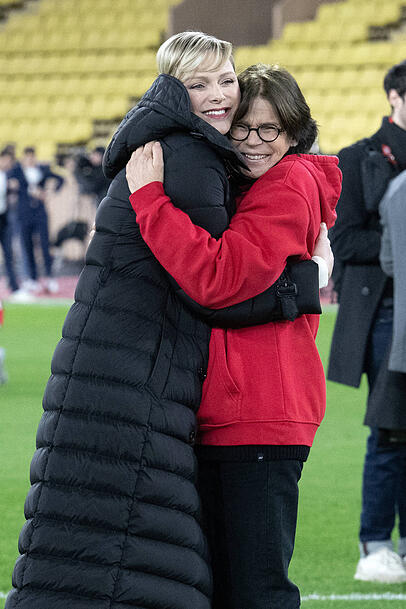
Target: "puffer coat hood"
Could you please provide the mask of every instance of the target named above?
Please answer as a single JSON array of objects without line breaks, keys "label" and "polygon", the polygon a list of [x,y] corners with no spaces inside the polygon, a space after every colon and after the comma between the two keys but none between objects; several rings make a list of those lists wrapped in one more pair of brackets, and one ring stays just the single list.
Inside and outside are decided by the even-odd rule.
[{"label": "puffer coat hood", "polygon": [[64,323],[62,337],[52,358],[51,373],[43,400],[44,413],[37,433],[37,447],[31,466],[31,486],[25,505],[26,522],[19,537],[20,556],[14,569],[13,585],[5,609],[210,609],[211,579],[205,539],[200,526],[200,503],[195,485],[196,463],[193,446],[196,428],[195,413],[198,409],[208,357],[209,327],[195,316],[176,295],[165,273],[141,238],[130,202],[124,167],[135,147],[159,136],[165,154],[165,186],[179,206],[214,235],[223,232],[229,220],[224,206],[228,185],[223,159],[234,162],[237,158],[226,139],[191,113],[186,90],[176,79],[161,75],[138,105],[125,117],[107,150],[104,162],[106,175],[115,178],[97,212],[96,231],[87,252],[85,264],[76,289],[75,300]]}]

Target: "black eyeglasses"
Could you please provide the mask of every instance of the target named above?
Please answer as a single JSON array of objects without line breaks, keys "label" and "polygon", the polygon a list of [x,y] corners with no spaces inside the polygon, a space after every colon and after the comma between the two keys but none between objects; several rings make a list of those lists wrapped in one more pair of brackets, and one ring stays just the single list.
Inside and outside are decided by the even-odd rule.
[{"label": "black eyeglasses", "polygon": [[284,130],[277,127],[273,125],[262,125],[257,128],[251,128],[246,125],[237,123],[231,127],[229,134],[232,139],[238,141],[245,141],[249,136],[251,131],[255,131],[260,139],[265,142],[269,143],[275,141]]}]

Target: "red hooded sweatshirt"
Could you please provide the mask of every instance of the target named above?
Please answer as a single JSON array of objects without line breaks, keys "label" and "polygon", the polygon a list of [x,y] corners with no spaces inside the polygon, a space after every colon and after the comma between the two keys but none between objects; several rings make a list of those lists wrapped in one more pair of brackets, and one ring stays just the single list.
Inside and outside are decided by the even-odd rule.
[{"label": "red hooded sweatshirt", "polygon": [[[331,228],[336,218],[335,207],[341,191],[341,175],[336,157],[305,155],[288,155],[256,181],[238,202],[237,211],[221,238],[217,240],[202,228],[194,225],[185,213],[174,207],[164,192],[162,183],[154,182],[136,191],[130,197],[143,238],[159,261],[191,298],[203,305],[212,308],[222,308],[252,297],[262,292],[280,277],[288,259],[305,260],[311,257],[322,220]],[[241,329],[212,329],[208,369],[199,412],[199,440],[202,444],[221,445],[267,444],[272,445],[311,445],[325,410],[325,376],[315,343],[318,325],[318,315],[304,315],[292,322],[279,322]]]}]

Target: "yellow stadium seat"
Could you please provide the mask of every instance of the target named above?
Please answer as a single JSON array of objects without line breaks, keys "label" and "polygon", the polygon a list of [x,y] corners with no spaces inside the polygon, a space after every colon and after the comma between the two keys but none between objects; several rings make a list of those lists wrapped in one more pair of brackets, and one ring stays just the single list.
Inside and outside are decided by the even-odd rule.
[{"label": "yellow stadium seat", "polygon": [[[29,130],[33,143],[43,142],[43,150],[54,151],[57,143],[74,143],[93,136],[92,120],[99,119],[114,121],[124,114],[133,100],[142,96],[156,76],[155,51],[167,26],[169,8],[181,0],[37,0],[29,4],[29,11],[14,12],[0,32],[0,112],[8,112],[10,128],[0,131],[0,138],[10,135],[11,127],[23,138]],[[281,39],[268,44],[236,49],[235,59],[238,70],[258,62],[279,64],[289,69],[296,77],[320,126],[320,144],[332,152],[349,143],[377,116],[387,110],[387,103],[382,90],[383,75],[389,66],[405,58],[405,41],[369,43],[368,34],[370,25],[384,25],[398,19],[403,0],[343,0],[338,2],[321,3],[314,21],[286,24]]]},{"label": "yellow stadium seat", "polygon": [[52,141],[45,141],[41,139],[40,141],[36,143],[36,149],[37,155],[42,161],[46,161],[51,162],[56,154],[57,148],[56,143]]}]

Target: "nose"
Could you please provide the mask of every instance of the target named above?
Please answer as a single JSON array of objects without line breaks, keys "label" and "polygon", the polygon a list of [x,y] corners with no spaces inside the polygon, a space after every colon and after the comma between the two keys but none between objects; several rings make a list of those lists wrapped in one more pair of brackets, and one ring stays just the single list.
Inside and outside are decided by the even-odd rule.
[{"label": "nose", "polygon": [[246,141],[248,144],[254,146],[262,143],[262,141],[258,134],[258,132],[254,130],[251,130]]},{"label": "nose", "polygon": [[223,91],[220,85],[216,84],[214,84],[211,89],[210,93],[210,97],[211,101],[216,102],[221,102],[225,100],[225,96]]}]

